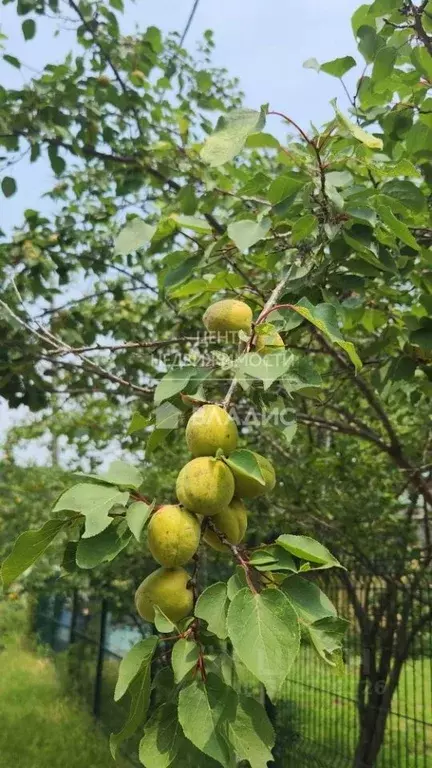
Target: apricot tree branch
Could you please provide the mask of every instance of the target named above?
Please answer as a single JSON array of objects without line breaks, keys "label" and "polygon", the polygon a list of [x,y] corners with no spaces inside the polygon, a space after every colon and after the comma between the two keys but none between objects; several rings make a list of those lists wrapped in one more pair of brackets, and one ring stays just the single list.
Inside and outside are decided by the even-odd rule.
[{"label": "apricot tree branch", "polygon": [[233,556],[244,570],[247,583],[251,591],[256,595],[258,591],[256,588],[251,576],[252,567],[247,560],[243,556],[238,546],[230,542],[223,532],[216,526],[211,517],[207,517],[207,525],[218,537],[222,544],[223,544],[229,548]]},{"label": "apricot tree branch", "polygon": [[[248,340],[244,354],[246,354],[251,350],[255,335],[255,326],[262,322],[275,305],[275,303],[282,292],[289,278],[288,272],[277,284],[271,294],[259,316],[255,325],[252,326],[251,334]],[[222,407],[226,410],[228,410],[230,404],[238,383],[236,378],[234,377],[232,381],[225,397],[222,403]]]}]

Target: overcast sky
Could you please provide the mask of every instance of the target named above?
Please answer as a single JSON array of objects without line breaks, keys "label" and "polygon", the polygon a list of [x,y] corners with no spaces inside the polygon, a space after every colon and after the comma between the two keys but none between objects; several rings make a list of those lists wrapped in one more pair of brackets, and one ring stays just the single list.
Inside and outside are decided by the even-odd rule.
[{"label": "overcast sky", "polygon": [[[231,74],[239,77],[247,106],[255,108],[268,101],[272,109],[287,113],[306,128],[311,121],[319,125],[331,117],[333,113],[329,100],[337,95],[341,106],[345,111],[349,105],[337,79],[303,68],[303,62],[312,56],[322,62],[350,54],[358,58],[350,22],[351,15],[360,4],[360,0],[303,0],[299,2],[288,0],[201,0],[184,45],[193,50],[205,29],[214,29],[216,46],[214,63],[226,67]],[[48,63],[60,63],[74,44],[74,33],[64,29],[55,37],[56,23],[35,16],[38,25],[37,34],[32,41],[25,42],[21,30],[22,17],[16,16],[15,3],[0,7],[0,31],[7,35],[6,49],[24,62],[20,71],[0,59],[0,82],[6,87],[19,87]],[[30,166],[24,161],[9,171],[18,181],[18,193],[10,199],[0,198],[0,227],[7,229],[21,222],[23,209],[31,207],[46,210],[50,204],[40,196],[52,186],[53,179],[49,165],[44,160]],[[127,34],[154,24],[165,32],[183,30],[192,6],[192,0],[159,0],[152,2],[127,2],[127,12],[122,21],[122,28]],[[0,443],[8,424],[15,420],[0,397]],[[357,72],[353,70],[345,78],[351,93]],[[21,408],[16,416],[25,415],[25,410]],[[277,127],[269,124],[269,132]]]}]

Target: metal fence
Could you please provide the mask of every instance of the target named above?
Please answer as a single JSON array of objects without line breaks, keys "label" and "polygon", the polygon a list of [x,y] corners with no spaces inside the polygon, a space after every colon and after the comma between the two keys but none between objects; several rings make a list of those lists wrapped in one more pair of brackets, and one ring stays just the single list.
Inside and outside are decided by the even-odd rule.
[{"label": "metal fence", "polygon": [[[359,633],[344,587],[333,585],[330,596],[340,614],[352,619],[346,642],[344,668],[334,670],[323,663],[309,646],[302,647],[299,658],[293,666],[280,698],[272,714],[277,736],[275,768],[347,768],[352,765],[359,731],[357,708],[357,691],[361,646]],[[75,594],[67,600],[60,596],[45,598],[39,602],[35,617],[35,627],[40,641],[51,646],[57,653],[58,669],[66,684],[85,700],[95,716],[108,731],[118,731],[127,713],[120,704],[114,704],[113,697],[119,662],[124,654],[148,629],[141,630],[130,620],[114,621],[106,600],[96,603]],[[383,745],[376,763],[377,768],[427,768],[432,764],[432,628],[429,622],[418,636],[404,665],[399,684],[393,697]],[[260,692],[241,665],[238,669],[241,687],[258,696]],[[128,745],[127,759],[137,766],[138,737]],[[430,603],[431,593],[423,597]]]}]

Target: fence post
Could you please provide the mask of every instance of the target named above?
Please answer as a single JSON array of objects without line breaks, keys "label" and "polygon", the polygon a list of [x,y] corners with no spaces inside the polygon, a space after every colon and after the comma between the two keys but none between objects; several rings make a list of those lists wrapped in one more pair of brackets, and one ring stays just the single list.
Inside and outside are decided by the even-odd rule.
[{"label": "fence post", "polygon": [[79,609],[78,600],[78,590],[75,588],[73,591],[72,601],[71,616],[70,632],[69,637],[69,645],[72,645],[75,641],[75,632],[77,623],[78,615],[78,607]]},{"label": "fence post", "polygon": [[101,609],[100,624],[96,673],[94,689],[93,708],[93,714],[96,718],[100,718],[101,706],[102,680],[104,658],[104,654],[106,635],[108,608],[107,602],[104,598],[101,603]]}]

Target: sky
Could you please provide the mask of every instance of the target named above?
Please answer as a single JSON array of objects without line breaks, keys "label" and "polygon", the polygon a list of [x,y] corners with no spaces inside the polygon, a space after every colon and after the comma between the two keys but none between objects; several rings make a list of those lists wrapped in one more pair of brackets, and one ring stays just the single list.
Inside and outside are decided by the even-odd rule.
[{"label": "sky", "polygon": [[[347,111],[348,103],[339,81],[329,76],[303,67],[304,61],[314,56],[321,63],[341,56],[352,55],[359,60],[350,24],[351,15],[360,4],[360,0],[304,0],[300,3],[288,0],[201,0],[184,44],[192,51],[206,28],[214,31],[216,47],[214,64],[226,67],[231,75],[239,77],[247,106],[253,109],[268,101],[271,109],[285,112],[306,129],[310,122],[319,125],[332,117],[331,99],[337,96],[340,107]],[[74,44],[74,32],[64,28],[55,36],[57,22],[36,18],[38,27],[35,39],[26,42],[21,31],[22,18],[16,15],[15,2],[1,7],[0,31],[7,36],[6,49],[24,63],[20,71],[0,59],[0,82],[6,87],[19,87],[32,76],[40,72],[47,63],[60,63]],[[21,222],[23,210],[28,207],[48,211],[51,203],[41,196],[52,186],[53,178],[48,163],[44,160],[30,166],[25,160],[9,171],[17,179],[18,191],[12,198],[0,198],[0,228],[8,230]],[[128,0],[121,26],[124,33],[132,33],[137,28],[142,30],[151,25],[157,26],[164,32],[183,31],[192,6],[192,0],[159,0],[152,2],[139,0],[135,3]],[[26,409],[22,407],[12,414],[0,397],[0,443],[9,425],[27,417]],[[345,80],[349,90],[353,92],[358,69],[347,74]],[[267,131],[278,130],[279,126],[268,123]]]}]

